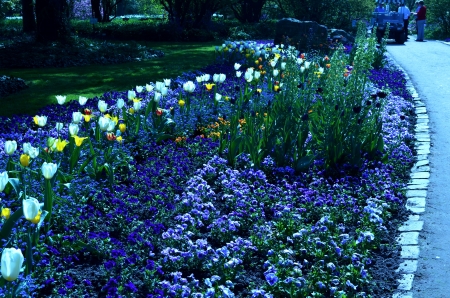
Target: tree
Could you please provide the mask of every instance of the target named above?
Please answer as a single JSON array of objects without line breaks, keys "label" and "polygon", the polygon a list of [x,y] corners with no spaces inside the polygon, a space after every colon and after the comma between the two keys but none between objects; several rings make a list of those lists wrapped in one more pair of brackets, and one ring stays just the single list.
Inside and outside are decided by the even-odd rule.
[{"label": "tree", "polygon": [[241,0],[234,2],[231,6],[231,10],[233,11],[234,15],[239,22],[244,23],[256,23],[260,21],[263,7],[268,0]]},{"label": "tree", "polygon": [[23,32],[27,32],[28,33],[33,32],[36,28],[36,22],[35,17],[33,0],[22,0],[22,22]]},{"label": "tree", "polygon": [[123,1],[121,0],[91,0],[92,9],[94,14],[94,17],[100,22],[110,22],[110,17],[116,9],[118,4]]},{"label": "tree", "polygon": [[436,36],[438,38],[448,38],[450,35],[450,0],[429,0],[426,5],[427,9],[427,22],[429,23],[436,24],[438,29]]},{"label": "tree", "polygon": [[223,0],[161,0],[159,1],[163,8],[168,14],[169,21],[177,25],[181,28],[203,28],[210,21],[212,14],[216,12],[227,5],[229,1]]},{"label": "tree", "polygon": [[63,41],[67,41],[70,36],[69,9],[68,4],[66,0],[36,0],[35,8],[36,10],[36,41],[40,42]]},{"label": "tree", "polygon": [[275,0],[283,15],[287,17],[293,17],[300,20],[307,21],[314,21],[332,28],[349,29],[351,25],[351,21],[354,19],[369,18],[375,6],[373,0],[324,0],[320,1],[314,0]]}]

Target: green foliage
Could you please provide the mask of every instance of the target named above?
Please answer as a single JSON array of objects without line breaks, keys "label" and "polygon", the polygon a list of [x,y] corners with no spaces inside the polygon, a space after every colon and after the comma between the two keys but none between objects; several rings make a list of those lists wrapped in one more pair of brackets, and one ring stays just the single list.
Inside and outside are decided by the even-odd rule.
[{"label": "green foliage", "polygon": [[[389,36],[389,27],[390,29],[389,23],[387,23],[385,32],[384,36],[381,40],[379,47],[376,51],[375,53],[375,57],[372,65],[373,65],[374,68],[379,69],[383,67],[385,65],[386,61],[384,56],[387,50],[386,45],[387,47],[387,40]],[[375,30],[372,35],[376,35]]]},{"label": "green foliage", "polygon": [[373,0],[344,0],[340,1],[328,0],[321,1],[313,0],[276,0],[278,7],[281,11],[282,15],[296,18],[300,20],[316,21],[317,23],[325,25],[329,28],[337,28],[347,30],[353,30],[351,24],[353,19],[368,19],[374,8],[374,4]]},{"label": "green foliage", "polygon": [[425,3],[427,8],[427,24],[431,24],[435,25],[435,29],[433,33],[434,37],[444,39],[450,37],[450,0],[430,0]]}]

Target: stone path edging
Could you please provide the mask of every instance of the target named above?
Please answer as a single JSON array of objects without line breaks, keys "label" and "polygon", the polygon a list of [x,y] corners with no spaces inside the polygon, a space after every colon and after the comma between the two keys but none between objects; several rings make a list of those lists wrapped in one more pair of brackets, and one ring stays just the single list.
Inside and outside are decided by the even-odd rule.
[{"label": "stone path edging", "polygon": [[401,273],[402,277],[399,281],[399,286],[391,298],[412,298],[413,294],[411,291],[415,272],[417,271],[418,261],[420,250],[418,241],[420,232],[424,223],[421,219],[420,215],[425,212],[427,192],[429,183],[430,171],[428,156],[430,153],[430,147],[429,120],[426,107],[416,91],[407,73],[386,53],[389,58],[404,75],[407,81],[406,86],[413,98],[415,111],[417,118],[417,122],[415,126],[414,131],[416,141],[414,146],[417,152],[417,160],[411,170],[411,176],[407,188],[406,196],[407,196],[406,208],[414,213],[410,215],[408,220],[398,229],[401,233],[397,240],[398,244],[402,247],[401,254],[402,262],[396,271]]}]

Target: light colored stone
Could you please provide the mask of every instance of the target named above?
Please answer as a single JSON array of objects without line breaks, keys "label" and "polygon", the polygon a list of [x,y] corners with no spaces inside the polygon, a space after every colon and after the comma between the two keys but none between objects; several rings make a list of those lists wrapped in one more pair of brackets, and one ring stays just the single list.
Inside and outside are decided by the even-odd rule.
[{"label": "light colored stone", "polygon": [[424,165],[429,165],[429,160],[427,159],[425,160],[421,160],[417,162],[416,161],[415,167],[426,166]]},{"label": "light colored stone", "polygon": [[420,150],[424,149],[428,149],[429,151],[431,144],[430,146],[430,142],[416,142],[414,146],[416,149]]},{"label": "light colored stone", "polygon": [[420,136],[418,135],[415,136],[415,139],[420,142],[431,142],[431,139],[429,135],[424,133],[421,133]]},{"label": "light colored stone", "polygon": [[411,185],[419,185],[428,186],[429,182],[429,179],[411,179],[408,184],[408,186]]},{"label": "light colored stone", "polygon": [[426,108],[424,107],[418,107],[420,108],[416,108],[416,113],[419,114],[426,114],[427,112]]},{"label": "light colored stone", "polygon": [[420,214],[425,212],[425,208],[423,207],[416,207],[406,206],[406,209],[411,211],[412,212],[416,214]]},{"label": "light colored stone", "polygon": [[419,221],[415,220],[417,221],[409,221],[405,222],[402,226],[400,226],[398,230],[402,232],[421,231],[423,228],[423,221]]},{"label": "light colored stone", "polygon": [[428,189],[428,185],[426,184],[411,184],[413,185],[409,185],[408,184],[407,189],[416,190],[426,190]]},{"label": "light colored stone", "polygon": [[412,293],[408,292],[403,292],[405,293],[401,292],[403,293],[394,293],[393,297],[391,298],[413,298]]},{"label": "light colored stone", "polygon": [[408,198],[415,197],[424,197],[424,199],[427,195],[427,191],[425,190],[407,190],[406,195]]},{"label": "light colored stone", "polygon": [[428,179],[430,177],[430,173],[428,172],[418,172],[414,173],[411,173],[411,178],[414,179]]},{"label": "light colored stone", "polygon": [[398,244],[402,245],[418,245],[418,242],[419,232],[404,232],[400,234],[400,235],[397,239]]},{"label": "light colored stone", "polygon": [[426,203],[426,201],[425,197],[411,197],[410,199],[409,197],[406,203],[406,206],[409,207],[424,208]]},{"label": "light colored stone", "polygon": [[401,254],[401,258],[404,259],[418,259],[420,252],[420,250],[418,246],[402,246]]},{"label": "light colored stone", "polygon": [[405,260],[400,264],[398,269],[396,269],[396,272],[407,273],[411,274],[416,272],[417,270],[418,261],[416,260]]},{"label": "light colored stone", "polygon": [[411,168],[411,173],[418,172],[428,172],[430,171],[430,167],[428,166],[420,166],[422,167],[417,167],[419,168],[415,167]]},{"label": "light colored stone", "polygon": [[419,149],[421,150],[417,150],[417,154],[430,154],[430,150],[428,149]]},{"label": "light colored stone", "polygon": [[402,278],[398,280],[400,284],[399,283],[398,289],[400,290],[404,290],[408,291],[411,290],[412,286],[412,283],[414,278],[414,274],[402,274]]},{"label": "light colored stone", "polygon": [[420,216],[418,215],[409,215],[408,218],[409,221],[416,221],[420,220]]}]

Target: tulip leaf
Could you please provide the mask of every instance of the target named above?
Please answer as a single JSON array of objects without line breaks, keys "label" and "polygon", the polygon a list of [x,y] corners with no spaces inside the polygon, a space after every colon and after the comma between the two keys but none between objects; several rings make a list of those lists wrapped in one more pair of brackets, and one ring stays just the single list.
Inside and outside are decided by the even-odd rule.
[{"label": "tulip leaf", "polygon": [[9,182],[14,189],[17,194],[21,193],[20,192],[20,188],[21,182],[20,184],[20,179],[16,178],[9,178]]},{"label": "tulip leaf", "polygon": [[23,216],[23,208],[19,207],[4,223],[0,231],[0,244],[2,240],[7,240],[10,236],[12,230],[17,221]]}]

